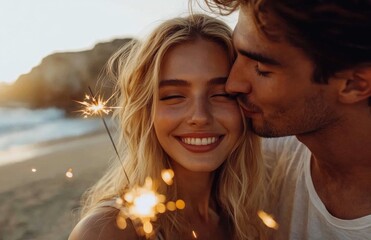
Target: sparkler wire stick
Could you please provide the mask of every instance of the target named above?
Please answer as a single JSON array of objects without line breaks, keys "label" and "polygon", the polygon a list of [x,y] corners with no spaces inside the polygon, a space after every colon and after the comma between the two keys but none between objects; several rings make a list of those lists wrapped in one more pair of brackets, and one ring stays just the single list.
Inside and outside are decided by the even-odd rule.
[{"label": "sparkler wire stick", "polygon": [[[100,113],[100,116],[104,124],[106,130],[109,136],[111,142],[114,148],[116,154],[120,162],[123,169],[123,171],[128,181],[129,184],[130,182],[129,178],[124,168],[123,163],[121,159],[115,144],[111,134],[104,118]],[[89,91],[92,98],[93,102],[95,102],[95,104],[97,104],[95,98],[95,96],[90,86],[88,86]]]}]

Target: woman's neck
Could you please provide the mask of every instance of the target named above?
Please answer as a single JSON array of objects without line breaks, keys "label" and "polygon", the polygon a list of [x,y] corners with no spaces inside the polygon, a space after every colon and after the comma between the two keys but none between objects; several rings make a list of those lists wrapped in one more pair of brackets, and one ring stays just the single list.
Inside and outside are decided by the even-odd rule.
[{"label": "woman's neck", "polygon": [[208,221],[209,215],[211,192],[212,184],[213,186],[214,173],[206,172],[193,172],[183,168],[180,166],[174,166],[175,177],[175,181],[177,189],[177,194],[179,198],[185,201],[186,205],[183,213],[187,216],[198,217],[204,221]]},{"label": "woman's neck", "polygon": [[182,214],[188,224],[185,229],[184,235],[202,240],[207,239],[228,239],[231,233],[228,226],[225,221],[222,221],[217,208],[216,207],[216,202],[211,193],[215,176],[215,172],[192,172],[178,165],[173,167],[175,174],[175,182],[177,190],[177,198],[185,201],[185,207],[182,211]]}]

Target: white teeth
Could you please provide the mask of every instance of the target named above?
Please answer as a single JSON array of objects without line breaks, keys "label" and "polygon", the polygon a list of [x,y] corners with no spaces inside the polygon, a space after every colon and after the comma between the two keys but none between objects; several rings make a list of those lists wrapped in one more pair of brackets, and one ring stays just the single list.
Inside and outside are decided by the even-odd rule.
[{"label": "white teeth", "polygon": [[218,137],[210,137],[208,138],[181,138],[181,141],[187,144],[192,145],[208,145],[214,143],[218,140]]}]

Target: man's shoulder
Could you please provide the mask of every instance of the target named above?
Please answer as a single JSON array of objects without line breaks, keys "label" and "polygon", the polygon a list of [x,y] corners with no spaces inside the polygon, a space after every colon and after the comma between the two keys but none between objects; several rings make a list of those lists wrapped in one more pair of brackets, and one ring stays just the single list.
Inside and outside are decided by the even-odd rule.
[{"label": "man's shoulder", "polygon": [[112,207],[102,207],[84,217],[75,227],[71,233],[68,240],[95,240],[118,239],[138,239],[135,229],[129,224],[124,230],[120,229],[117,224],[117,217],[119,213],[119,210]]},{"label": "man's shoulder", "polygon": [[274,167],[278,164],[292,164],[291,160],[299,163],[309,152],[306,146],[299,141],[297,139],[295,136],[290,136],[286,137],[272,138],[267,138],[262,140],[262,144],[263,156],[265,160],[270,167]]},{"label": "man's shoulder", "polygon": [[263,138],[262,142],[263,144],[263,148],[267,148],[273,151],[277,151],[285,149],[288,149],[293,150],[304,145],[294,136],[284,136],[286,137],[267,138]]},{"label": "man's shoulder", "polygon": [[309,150],[305,145],[300,142],[294,137],[289,137],[275,138],[263,140],[263,155],[265,163],[267,170],[270,187],[275,196],[278,197],[283,187],[288,188],[294,188],[295,182],[303,175],[305,163],[310,160],[310,156],[311,154]]}]

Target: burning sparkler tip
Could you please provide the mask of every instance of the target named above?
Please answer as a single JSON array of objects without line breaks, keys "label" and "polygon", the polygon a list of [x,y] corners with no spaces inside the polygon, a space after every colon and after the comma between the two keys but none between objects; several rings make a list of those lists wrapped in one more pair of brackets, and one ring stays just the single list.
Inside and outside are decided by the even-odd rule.
[{"label": "burning sparkler tip", "polygon": [[173,183],[174,171],[171,169],[165,169],[161,171],[161,176],[163,180],[167,185],[171,185]]},{"label": "burning sparkler tip", "polygon": [[197,239],[197,235],[195,231],[193,229],[192,232],[193,238]]},{"label": "burning sparkler tip", "polygon": [[65,173],[66,177],[71,178],[73,177],[72,168],[69,168],[67,172]]},{"label": "burning sparkler tip", "polygon": [[257,213],[259,217],[267,227],[272,228],[276,230],[277,230],[279,226],[277,222],[274,220],[272,216],[265,212],[261,210],[259,210],[258,213]]}]

